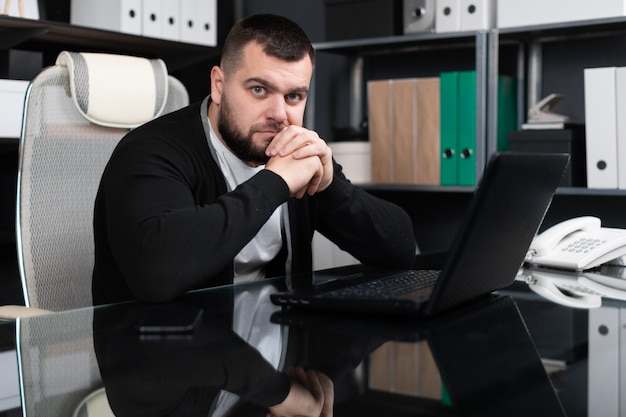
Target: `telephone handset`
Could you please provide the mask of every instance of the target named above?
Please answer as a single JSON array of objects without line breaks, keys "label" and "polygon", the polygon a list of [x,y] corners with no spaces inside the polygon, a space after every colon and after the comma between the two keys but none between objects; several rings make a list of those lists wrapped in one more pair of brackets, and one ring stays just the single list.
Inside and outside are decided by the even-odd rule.
[{"label": "telephone handset", "polygon": [[565,273],[557,271],[543,270],[528,270],[518,275],[517,279],[526,282],[531,290],[544,298],[556,303],[562,305],[574,308],[586,309],[602,307],[602,298],[600,294],[578,283],[578,277],[573,273]]},{"label": "telephone handset", "polygon": [[626,230],[613,228],[602,228],[600,219],[590,216],[585,216],[567,220],[556,225],[536,236],[531,245],[525,261],[532,264],[578,270],[586,270],[611,261],[621,262],[620,258],[626,255]]},{"label": "telephone handset", "polygon": [[602,303],[602,298],[608,298],[626,301],[626,268],[621,266],[605,265],[592,271],[568,271],[539,267],[523,268],[515,279],[528,283],[530,289],[545,298],[559,304],[575,308],[593,308],[600,307]]}]

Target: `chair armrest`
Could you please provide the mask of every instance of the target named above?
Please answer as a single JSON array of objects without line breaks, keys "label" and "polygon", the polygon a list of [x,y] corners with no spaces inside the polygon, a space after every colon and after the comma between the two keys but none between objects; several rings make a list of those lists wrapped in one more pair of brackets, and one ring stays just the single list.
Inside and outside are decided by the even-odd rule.
[{"label": "chair armrest", "polygon": [[0,307],[0,319],[14,319],[22,317],[29,317],[52,313],[52,311],[36,308],[28,307],[17,305],[4,305]]}]

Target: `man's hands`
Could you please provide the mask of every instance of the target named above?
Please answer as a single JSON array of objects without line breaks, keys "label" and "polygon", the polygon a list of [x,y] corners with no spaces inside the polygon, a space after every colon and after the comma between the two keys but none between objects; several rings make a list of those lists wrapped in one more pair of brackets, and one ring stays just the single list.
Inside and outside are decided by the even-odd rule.
[{"label": "man's hands", "polygon": [[306,372],[301,368],[289,369],[288,374],[292,382],[290,392],[283,402],[270,408],[267,417],[332,417],[333,413],[334,397],[334,386],[332,381],[323,373],[311,370]]},{"label": "man's hands", "polygon": [[295,125],[291,125],[278,133],[266,149],[266,154],[270,159],[265,167],[281,176],[287,182],[292,196],[300,199],[305,193],[312,195],[327,188],[333,180],[332,152],[325,141],[320,138],[316,132]]}]

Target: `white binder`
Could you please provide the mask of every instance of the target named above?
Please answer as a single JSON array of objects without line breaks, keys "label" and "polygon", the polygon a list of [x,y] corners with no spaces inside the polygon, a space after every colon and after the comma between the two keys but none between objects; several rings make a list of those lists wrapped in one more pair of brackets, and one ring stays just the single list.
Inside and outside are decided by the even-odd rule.
[{"label": "white binder", "polygon": [[623,308],[604,307],[589,310],[589,324],[588,330],[589,334],[588,387],[588,416],[619,417],[625,411],[626,401],[621,401],[625,392],[623,381],[624,376],[625,342],[624,337],[626,333],[624,327],[626,316]]},{"label": "white binder", "polygon": [[71,23],[74,25],[91,27],[136,35],[141,35],[141,0],[110,0],[106,1],[90,0],[72,0],[71,9]]},{"label": "white binder", "polygon": [[0,82],[0,138],[19,138],[21,133],[21,125],[23,114],[24,101],[26,92],[29,82],[20,80],[2,79]]},{"label": "white binder", "polygon": [[460,31],[460,0],[438,0],[436,3],[435,30],[437,32],[445,32]]},{"label": "white binder", "polygon": [[616,75],[616,67],[606,67],[604,68],[588,68],[584,70],[585,113],[586,135],[587,182],[588,188],[618,189],[617,132]]},{"label": "white binder", "polygon": [[199,27],[200,31],[199,38],[199,43],[209,46],[217,46],[217,0],[199,0],[198,9]]},{"label": "white binder", "polygon": [[481,30],[491,29],[495,27],[496,17],[496,4],[495,0],[460,0],[460,31]]},{"label": "white binder", "polygon": [[162,38],[170,40],[179,41],[181,37],[181,25],[180,12],[181,12],[178,0],[166,0],[161,3],[162,8],[161,11],[163,19],[162,20]]},{"label": "white binder", "polygon": [[162,38],[164,18],[162,11],[162,0],[142,0],[142,35],[149,37],[158,38]]},{"label": "white binder", "polygon": [[199,43],[199,25],[200,20],[198,17],[198,0],[179,0],[180,16],[181,25],[180,28],[180,40],[189,43]]},{"label": "white binder", "polygon": [[142,0],[110,0],[106,1],[92,0],[72,0],[71,5],[71,24],[79,26],[93,27],[107,30],[133,34],[141,34]]},{"label": "white binder", "polygon": [[617,154],[618,186],[619,189],[626,189],[626,103],[626,67],[618,67],[616,70],[616,86],[615,90],[616,108]]}]

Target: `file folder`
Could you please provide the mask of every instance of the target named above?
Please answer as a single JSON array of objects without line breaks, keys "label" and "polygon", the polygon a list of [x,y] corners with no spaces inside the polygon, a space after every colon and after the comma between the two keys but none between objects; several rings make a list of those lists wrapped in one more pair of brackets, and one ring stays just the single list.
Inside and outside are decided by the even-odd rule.
[{"label": "file folder", "polygon": [[517,108],[517,93],[516,78],[509,76],[498,76],[498,92],[497,99],[498,103],[497,120],[497,135],[496,142],[497,151],[505,151],[510,149],[509,136],[510,132],[518,131]]},{"label": "file folder", "polygon": [[199,29],[200,30],[199,37],[199,43],[208,46],[217,46],[218,41],[217,38],[217,0],[198,0],[198,7]]},{"label": "file folder", "polygon": [[626,67],[618,67],[616,70],[616,86],[615,90],[616,98],[616,125],[617,135],[616,140],[617,150],[618,189],[626,189],[626,103]]},{"label": "file folder", "polygon": [[437,0],[436,4],[435,25],[435,32],[445,32],[460,31],[460,26],[461,15],[460,8],[460,0]]},{"label": "file folder", "polygon": [[616,67],[607,67],[603,68],[589,68],[584,70],[585,115],[586,127],[587,184],[589,188],[595,188],[614,189],[618,188],[617,131],[617,108],[615,92],[617,88],[616,73]]},{"label": "file folder", "polygon": [[162,12],[162,0],[142,0],[142,35],[149,37],[158,38],[162,38],[164,18]]},{"label": "file folder", "polygon": [[471,186],[476,185],[476,76],[475,71],[460,71],[441,73],[441,185],[456,185]]},{"label": "file folder", "polygon": [[439,77],[417,78],[394,80],[392,85],[393,103],[393,152],[394,182],[404,184],[439,185],[439,141]]},{"label": "file folder", "polygon": [[620,375],[622,354],[621,341],[624,337],[624,314],[621,308],[603,307],[589,310],[589,323],[588,330],[589,334],[588,393],[588,416],[620,417],[620,399],[623,398],[624,391]]},{"label": "file folder", "polygon": [[485,30],[495,27],[496,17],[496,4],[495,0],[460,0],[460,31]]},{"label": "file folder", "polygon": [[[475,71],[453,71],[440,74],[441,83],[440,87],[441,95],[441,146],[440,161],[441,185],[475,186],[477,181],[476,135],[477,127],[477,87]],[[517,127],[516,81],[511,77],[500,75],[498,79],[497,146],[497,151],[509,150],[508,133]]]},{"label": "file folder", "polygon": [[162,21],[162,31],[161,36],[165,39],[176,41],[180,41],[181,33],[180,6],[178,0],[164,0],[161,5]]},{"label": "file folder", "polygon": [[440,81],[439,77],[426,78],[418,79],[416,83],[416,93],[415,97],[416,101],[417,111],[415,118],[417,136],[416,179],[416,183],[422,185],[440,185]]},{"label": "file folder", "polygon": [[445,72],[440,74],[440,113],[441,117],[440,136],[440,177],[441,185],[457,186],[458,170],[457,163],[458,151],[459,95],[458,85],[459,83],[459,72]]},{"label": "file folder", "polygon": [[459,73],[459,99],[458,104],[459,108],[458,113],[459,117],[458,132],[458,148],[459,152],[457,160],[458,168],[458,185],[467,186],[474,186],[476,183],[476,120],[477,116],[476,111],[476,73],[473,71],[463,71]]},{"label": "file folder", "polygon": [[71,1],[71,24],[80,26],[93,27],[107,30],[139,35],[142,30],[142,0],[111,0],[107,1],[89,0]]},{"label": "file folder", "polygon": [[21,123],[23,115],[24,100],[29,82],[20,80],[2,79],[0,82],[0,138],[19,138],[21,131]]},{"label": "file folder", "polygon": [[390,133],[392,126],[393,103],[390,99],[391,95],[391,84],[388,80],[368,81],[368,93],[369,135],[371,146],[371,169],[372,183],[391,183],[393,179],[392,152],[392,136]]},{"label": "file folder", "polygon": [[392,152],[393,182],[405,184],[417,183],[416,166],[414,158],[417,152],[417,146],[418,138],[414,118],[418,117],[415,98],[416,92],[416,82],[412,79],[399,79],[397,80],[391,80],[391,97],[393,107],[391,132],[392,138]]},{"label": "file folder", "polygon": [[180,26],[180,40],[189,43],[197,43],[199,38],[198,33],[199,29],[198,28],[199,22],[197,19],[197,4],[198,0],[179,0],[179,13],[181,25]]},{"label": "file folder", "polygon": [[440,185],[440,171],[439,164],[440,143],[439,132],[440,126],[439,77],[429,77],[370,81],[368,85],[369,134],[372,152],[372,182],[429,185]]},{"label": "file folder", "polygon": [[180,20],[181,20],[180,33],[180,39],[184,42],[204,45],[209,46],[217,46],[218,41],[217,36],[217,4],[216,0],[179,0]]}]

